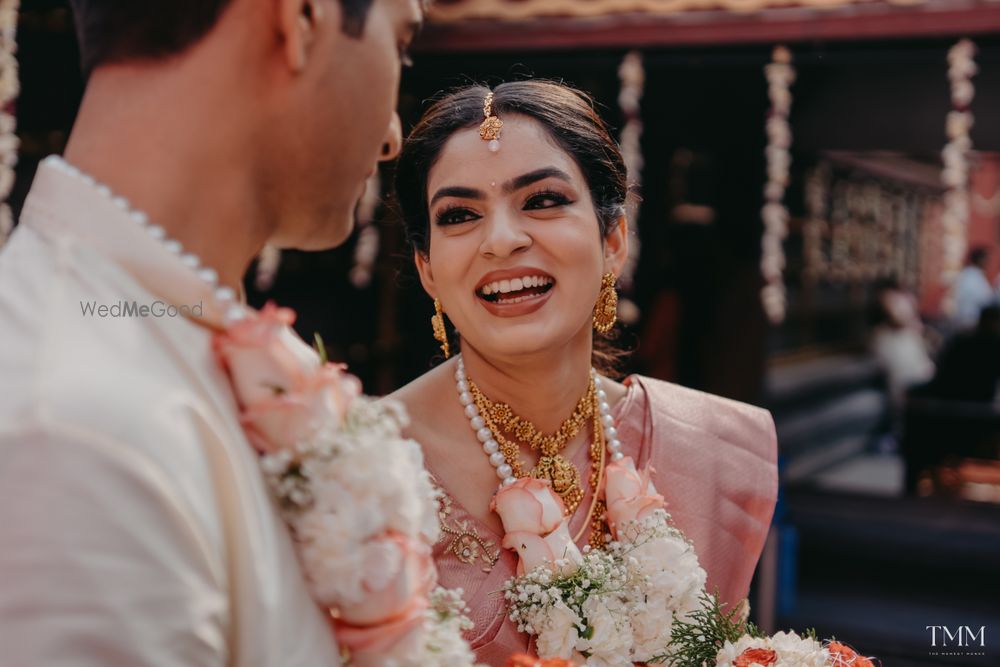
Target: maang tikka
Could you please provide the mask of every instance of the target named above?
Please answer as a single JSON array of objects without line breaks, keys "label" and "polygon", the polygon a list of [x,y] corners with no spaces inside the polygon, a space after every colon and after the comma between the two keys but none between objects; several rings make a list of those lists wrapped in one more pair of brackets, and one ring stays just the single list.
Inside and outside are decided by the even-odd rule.
[{"label": "maang tikka", "polygon": [[479,130],[481,139],[489,142],[488,147],[491,152],[497,152],[500,148],[499,136],[503,123],[493,112],[492,106],[494,95],[492,91],[487,93],[484,102],[483,110],[484,120],[481,124]]}]

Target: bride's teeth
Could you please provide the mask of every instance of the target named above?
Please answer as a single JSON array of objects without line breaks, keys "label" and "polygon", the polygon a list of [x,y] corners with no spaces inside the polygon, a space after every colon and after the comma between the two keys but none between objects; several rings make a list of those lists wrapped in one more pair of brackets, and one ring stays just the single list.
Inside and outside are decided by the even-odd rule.
[{"label": "bride's teeth", "polygon": [[511,284],[509,280],[501,280],[500,283],[500,293],[507,293],[511,291]]},{"label": "bride's teeth", "polygon": [[481,290],[483,295],[487,296],[491,294],[493,290],[492,290],[490,285],[488,284],[483,286]]},{"label": "bride's teeth", "polygon": [[510,281],[510,285],[511,291],[519,291],[524,288],[524,284],[522,279],[516,278]]}]

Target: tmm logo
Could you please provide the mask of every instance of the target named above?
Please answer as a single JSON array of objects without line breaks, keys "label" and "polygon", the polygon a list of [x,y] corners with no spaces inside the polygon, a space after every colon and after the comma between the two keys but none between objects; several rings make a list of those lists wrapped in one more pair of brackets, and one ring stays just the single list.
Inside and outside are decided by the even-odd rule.
[{"label": "tmm logo", "polygon": [[931,646],[934,647],[940,646],[945,647],[951,646],[964,647],[974,646],[973,642],[978,641],[978,646],[985,647],[985,626],[981,626],[978,631],[974,631],[968,626],[959,626],[954,632],[946,626],[936,625],[929,625],[925,628],[931,631]]}]

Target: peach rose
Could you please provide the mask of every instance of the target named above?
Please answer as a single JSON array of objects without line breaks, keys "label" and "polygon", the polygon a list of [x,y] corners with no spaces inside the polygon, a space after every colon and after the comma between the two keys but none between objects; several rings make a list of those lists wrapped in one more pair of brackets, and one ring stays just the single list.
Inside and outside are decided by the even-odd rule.
[{"label": "peach rose", "polygon": [[[550,568],[564,575],[570,575],[577,570],[583,559],[581,552],[573,541],[568,528],[568,519],[563,519],[555,530],[543,537],[532,532],[506,532],[501,547],[516,551],[519,557],[516,574],[520,576],[540,565],[548,564]],[[566,563],[561,568],[555,569],[555,561],[564,559]]]},{"label": "peach rose", "polygon": [[777,655],[775,651],[770,649],[756,648],[748,648],[735,659],[732,663],[733,667],[750,667],[757,664],[761,667],[767,667],[777,662]]},{"label": "peach rose", "polygon": [[355,667],[381,667],[394,660],[402,662],[408,657],[421,652],[426,636],[424,626],[425,616],[428,605],[427,599],[420,598],[405,613],[387,623],[372,626],[358,627],[339,621],[335,621],[335,636],[340,646],[350,652],[351,664]]},{"label": "peach rose", "polygon": [[363,602],[340,608],[340,620],[350,624],[360,626],[381,624],[403,613],[417,601],[425,599],[437,581],[430,546],[394,533],[373,539],[384,554],[384,558],[375,558],[360,574],[365,595]]},{"label": "peach rose", "polygon": [[642,520],[666,505],[663,496],[658,494],[651,480],[652,469],[649,465],[641,472],[637,471],[632,457],[625,457],[619,461],[609,464],[605,471],[604,489],[608,515],[608,523],[617,538],[617,525],[634,520]]},{"label": "peach rose", "polygon": [[215,352],[230,375],[238,402],[244,407],[291,391],[321,366],[319,355],[296,335],[291,326],[295,319],[294,311],[269,303],[258,312],[252,313],[217,336],[214,342]]},{"label": "peach rose", "polygon": [[351,401],[361,393],[360,381],[346,373],[337,364],[327,363],[310,375],[297,380],[298,384],[288,392],[268,397],[248,405],[241,416],[241,421],[252,444],[261,452],[273,452],[294,447],[296,443],[310,436],[321,426],[336,426],[341,423]]},{"label": "peach rose", "polygon": [[831,641],[826,647],[830,655],[830,663],[831,667],[874,667],[873,663],[869,658],[859,655],[850,647],[837,641]]},{"label": "peach rose", "polygon": [[566,513],[562,499],[554,492],[549,481],[526,477],[498,490],[491,502],[490,509],[500,516],[505,533],[526,532],[541,536],[550,533],[563,521]]}]

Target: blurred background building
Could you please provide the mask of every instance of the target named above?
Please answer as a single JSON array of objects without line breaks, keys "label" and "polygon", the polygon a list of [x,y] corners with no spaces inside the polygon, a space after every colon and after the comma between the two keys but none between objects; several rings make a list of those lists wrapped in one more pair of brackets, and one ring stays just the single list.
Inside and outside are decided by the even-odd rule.
[{"label": "blurred background building", "polygon": [[[1000,409],[994,397],[1000,372],[1000,314],[987,309],[977,329],[979,310],[993,302],[1000,263],[1000,2],[985,0],[436,0],[403,85],[399,111],[408,127],[438,92],[472,81],[491,83],[530,76],[560,79],[590,92],[615,130],[624,133],[640,196],[633,209],[639,252],[619,342],[633,350],[628,369],[768,407],[778,423],[783,489],[773,532],[755,583],[754,615],[767,629],[815,627],[822,636],[844,637],[889,666],[1000,665]],[[372,393],[387,393],[429,368],[438,352],[430,330],[431,302],[421,291],[391,203],[385,198],[392,175],[388,165],[359,211],[360,227],[347,246],[327,253],[266,253],[246,282],[252,304],[272,299],[297,309],[301,334],[321,333],[334,358],[346,360]],[[17,105],[21,149],[15,211],[41,158],[62,149],[82,92],[72,22],[65,0],[23,0],[19,42],[23,91]],[[932,647],[929,626],[986,628],[986,647]],[[763,268],[786,291],[784,316],[769,319],[762,305]],[[785,46],[795,78],[788,87],[787,132],[769,64],[783,65]],[[968,319],[960,318],[962,281],[989,291]],[[775,240],[762,242],[766,183],[779,183],[766,197],[785,206],[772,211]],[[979,267],[961,267],[974,248]],[[791,158],[787,180],[781,174],[783,154]]]}]

